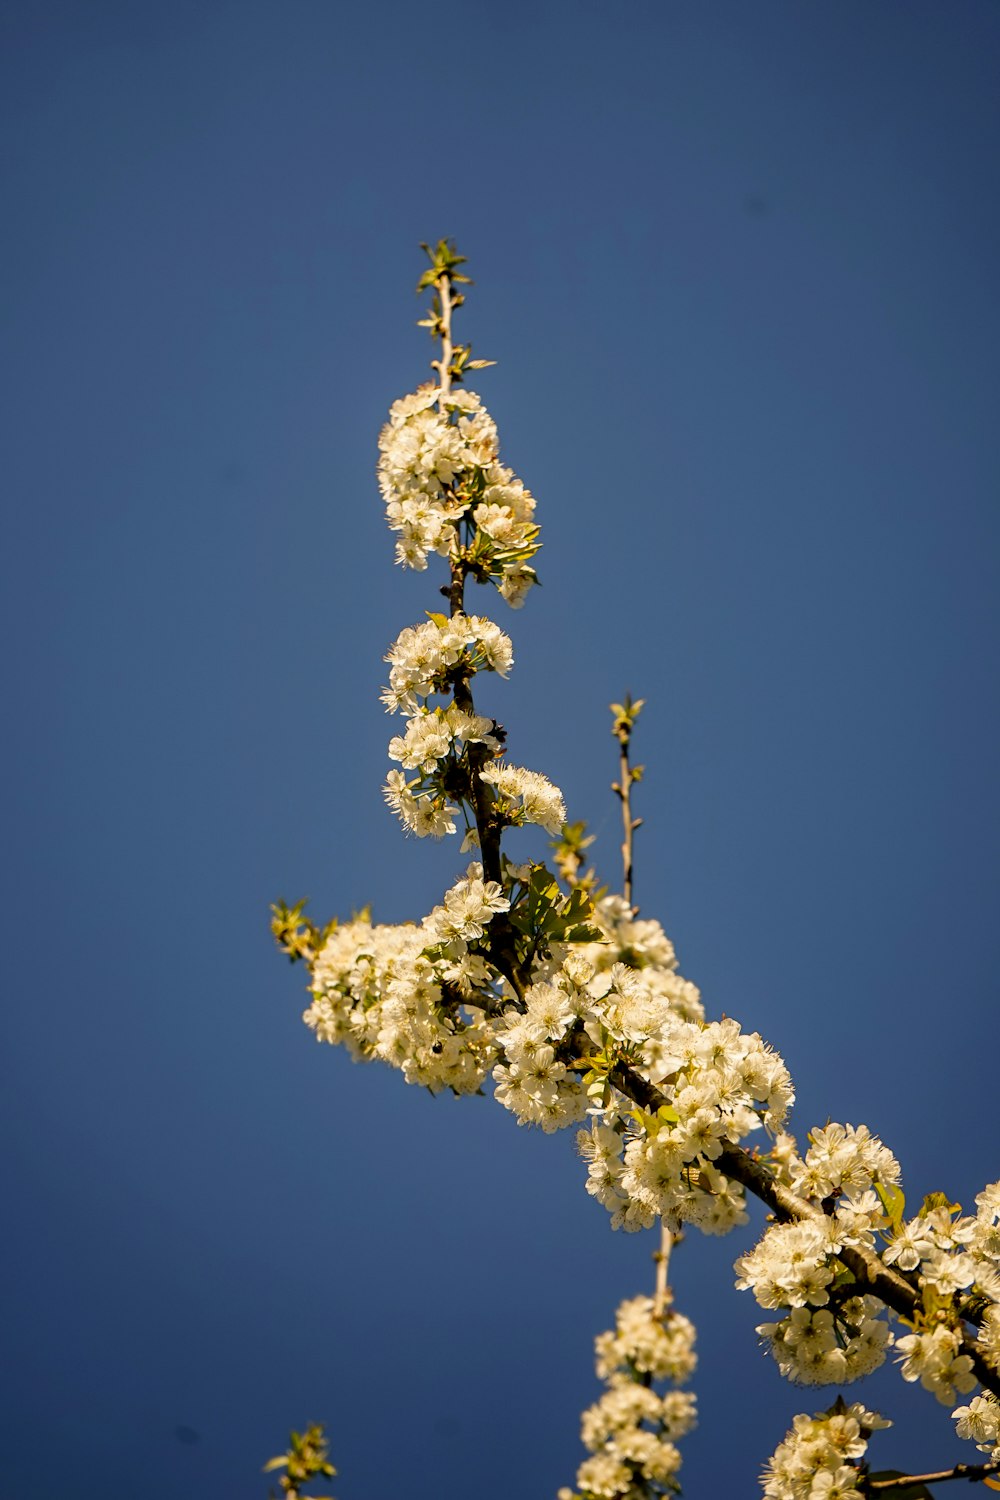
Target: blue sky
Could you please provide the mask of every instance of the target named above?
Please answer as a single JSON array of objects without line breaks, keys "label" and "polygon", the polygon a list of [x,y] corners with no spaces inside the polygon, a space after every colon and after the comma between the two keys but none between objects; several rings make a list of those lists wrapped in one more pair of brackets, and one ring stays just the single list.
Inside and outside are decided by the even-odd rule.
[{"label": "blue sky", "polygon": [[[590,1346],[620,1299],[651,1286],[652,1236],[613,1236],[566,1138],[530,1134],[487,1100],[438,1100],[316,1043],[300,1024],[301,980],[270,947],[267,903],[308,894],[318,917],[372,901],[385,921],[421,916],[454,877],[457,851],[404,840],[379,798],[389,726],[377,701],[387,642],[434,604],[436,580],[395,570],[373,478],[376,435],[390,401],[425,378],[431,347],[414,324],[420,240],[454,235],[476,280],[459,329],[499,365],[480,379],[507,458],[538,497],[543,587],[517,616],[488,605],[515,639],[516,670],[481,706],[505,720],[514,760],[549,773],[597,834],[601,873],[616,879],[618,831],[607,704],[627,689],[646,697],[636,899],[664,921],[711,1014],[731,1013],[782,1051],[799,1088],[795,1125],[866,1120],[902,1159],[910,1198],[941,1186],[965,1203],[1000,1171],[996,1106],[998,475],[1000,13],[993,4],[470,4],[449,16],[395,3],[53,4],[9,3],[0,22],[3,121],[7,720],[5,1281],[11,1289],[4,1487],[90,1497],[264,1496],[259,1467],[296,1423],[325,1420],[339,1468],[338,1498],[552,1496],[579,1463],[578,1412],[596,1393]],[[684,1445],[686,1494],[748,1493],[793,1413],[826,1403],[783,1384],[755,1345],[756,1308],[731,1282],[750,1230],[717,1243],[689,1236],[674,1262],[678,1303],[699,1324],[701,1427]],[[963,1457],[943,1410],[889,1373],[865,1389],[898,1424],[873,1455],[899,1467]]]}]

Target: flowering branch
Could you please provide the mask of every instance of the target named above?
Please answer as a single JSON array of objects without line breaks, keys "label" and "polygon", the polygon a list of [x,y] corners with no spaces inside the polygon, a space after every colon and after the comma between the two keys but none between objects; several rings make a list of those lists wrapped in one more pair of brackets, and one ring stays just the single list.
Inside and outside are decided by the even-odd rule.
[{"label": "flowering branch", "polygon": [[[822,1212],[783,1184],[768,1166],[739,1145],[726,1142],[715,1158],[715,1164],[726,1176],[738,1182],[759,1199],[783,1222],[806,1221],[823,1222]],[[907,1320],[913,1319],[920,1307],[920,1294],[914,1286],[885,1264],[877,1253],[864,1246],[843,1246],[837,1254],[858,1283]],[[625,1062],[619,1062],[611,1071],[611,1081],[624,1094],[652,1114],[669,1105],[668,1097]],[[1000,1372],[989,1365],[973,1342],[962,1334],[962,1352],[969,1360],[981,1384],[1000,1398]],[[970,1312],[969,1321],[977,1321]]]},{"label": "flowering branch", "polygon": [[[805,1150],[784,1130],[794,1088],[779,1054],[732,1019],[706,1020],[697,987],[679,974],[673,945],[656,920],[640,919],[633,905],[633,841],[631,735],[642,701],[614,705],[623,825],[623,896],[603,895],[579,872],[586,843],[581,825],[567,825],[562,794],[542,773],[509,764],[503,727],[476,711],[471,679],[482,670],[506,676],[514,660],[510,639],[491,619],[466,613],[465,582],[491,584],[516,608],[537,580],[531,563],[540,546],[531,493],[500,460],[496,428],[477,395],[461,388],[464,372],[486,364],[453,340],[452,319],[468,280],[453,245],[440,240],[419,285],[434,295],[425,325],[440,344],[436,380],[394,403],[380,437],[379,481],[400,564],[423,571],[433,553],[449,562],[448,611],[402,631],[387,654],[386,708],[405,717],[405,731],[390,740],[385,798],[408,832],[441,839],[466,823],[462,848],[482,854],[419,924],[373,925],[369,913],[321,929],[305,919],[301,904],[274,912],[279,946],[311,969],[312,1003],[303,1017],[321,1041],[343,1044],[357,1060],[380,1059],[431,1090],[475,1094],[492,1073],[495,1099],[522,1123],[552,1131],[585,1121],[577,1146],[588,1164],[587,1191],[609,1210],[613,1229],[689,1224],[716,1235],[747,1222],[746,1193],[759,1197],[773,1216],[758,1245],[735,1262],[738,1283],[778,1318],[758,1328],[784,1375],[811,1385],[854,1381],[878,1367],[894,1344],[904,1380],[918,1381],[947,1405],[979,1383],[985,1392],[954,1412],[959,1432],[1000,1463],[1000,1182],[984,1189],[971,1216],[937,1193],[907,1220],[898,1161],[867,1128],[832,1123],[810,1132]],[[856,1403],[803,1419],[775,1453],[764,1493],[781,1500],[807,1495],[794,1477],[832,1464],[844,1493],[857,1492],[868,1433],[884,1421]],[[557,860],[567,891],[541,861],[515,865],[500,849],[505,830],[531,824],[558,835]],[[660,1252],[657,1299],[666,1302],[667,1237]],[[742,1142],[761,1129],[772,1141],[764,1153]],[[910,1329],[902,1338],[890,1333],[889,1310]]]},{"label": "flowering branch", "polygon": [[694,1325],[671,1306],[669,1294],[660,1308],[652,1298],[642,1296],[622,1302],[617,1309],[614,1329],[600,1334],[595,1342],[597,1375],[607,1384],[604,1393],[582,1416],[581,1437],[591,1456],[577,1469],[578,1492],[560,1489],[558,1500],[657,1500],[680,1489],[676,1477],[682,1461],[676,1442],[695,1427],[697,1406],[694,1392],[677,1388],[660,1393],[653,1386],[668,1382],[678,1388],[688,1381],[697,1364]]}]

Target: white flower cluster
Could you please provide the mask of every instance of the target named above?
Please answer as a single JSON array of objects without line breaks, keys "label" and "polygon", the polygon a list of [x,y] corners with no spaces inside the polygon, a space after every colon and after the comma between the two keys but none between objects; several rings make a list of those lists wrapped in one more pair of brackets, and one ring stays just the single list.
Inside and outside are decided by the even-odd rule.
[{"label": "white flower cluster", "polygon": [[454,956],[460,958],[467,950],[467,944],[483,937],[487,926],[495,913],[508,911],[510,903],[497,882],[484,880],[482,866],[474,862],[468,868],[465,878],[458,881],[445,895],[443,905],[436,907],[425,921],[425,929]]},{"label": "white flower cluster", "polygon": [[810,1133],[810,1148],[800,1157],[790,1136],[780,1136],[776,1151],[782,1175],[800,1195],[816,1202],[815,1217],[769,1226],[756,1248],[736,1261],[737,1288],[752,1290],[761,1308],[790,1310],[783,1320],[758,1326],[785,1377],[807,1384],[847,1383],[863,1377],[882,1364],[891,1339],[881,1303],[870,1296],[835,1295],[835,1285],[841,1265],[836,1256],[846,1246],[872,1246],[876,1229],[885,1223],[884,1207],[874,1187],[891,1188],[899,1182],[899,1166],[892,1154],[867,1128],[834,1123]]},{"label": "white flower cluster", "polygon": [[511,606],[518,607],[537,578],[529,562],[539,548],[534,498],[512,471],[498,462],[497,428],[475,393],[457,388],[446,393],[430,383],[394,403],[379,439],[378,477],[390,528],[398,533],[397,560],[405,566],[423,570],[430,554],[455,555],[465,539],[468,559],[477,577],[491,577]]},{"label": "white flower cluster", "polygon": [[883,1254],[885,1261],[905,1272],[916,1272],[921,1287],[932,1287],[943,1297],[972,1290],[993,1302],[1000,1302],[1000,1183],[989,1185],[976,1199],[977,1216],[957,1216],[957,1206],[932,1199],[926,1203],[917,1217],[901,1225]]},{"label": "white flower cluster", "polygon": [[859,1493],[861,1473],[857,1463],[865,1454],[870,1434],[892,1423],[857,1403],[847,1405],[839,1401],[833,1408],[812,1417],[801,1415],[794,1417],[793,1426],[772,1456],[762,1476],[765,1500],[844,1500]]},{"label": "white flower cluster", "polygon": [[[987,1301],[977,1340],[978,1350],[985,1362],[1000,1372],[1000,1181],[987,1186],[976,1198],[977,1216],[960,1216],[956,1205],[929,1199],[918,1216],[901,1227],[883,1257],[897,1263],[901,1270],[916,1272],[925,1300],[938,1305],[956,1296],[971,1295]],[[962,1351],[957,1317],[950,1326],[936,1322],[897,1339],[896,1346],[903,1361],[901,1373],[907,1381],[918,1381],[943,1404],[951,1404],[956,1392],[969,1393],[977,1384],[971,1357]],[[992,1459],[1000,1461],[1000,1402],[987,1392],[954,1411],[959,1436],[972,1438]]]},{"label": "white flower cluster", "polygon": [[819,1385],[850,1383],[872,1372],[884,1362],[886,1347],[891,1341],[888,1325],[881,1315],[883,1307],[876,1297],[855,1296],[838,1303],[836,1308],[797,1306],[781,1322],[760,1324],[756,1332],[770,1341],[770,1347],[782,1375],[798,1383]]},{"label": "white flower cluster", "polygon": [[559,1492],[560,1500],[640,1500],[675,1490],[681,1455],[675,1443],[696,1425],[696,1398],[692,1392],[674,1389],[661,1394],[652,1389],[652,1381],[672,1381],[676,1385],[688,1379],[696,1365],[694,1325],[666,1305],[659,1312],[652,1298],[642,1296],[622,1303],[617,1312],[615,1329],[597,1336],[597,1374],[608,1386],[601,1398],[582,1414],[581,1437],[591,1456],[577,1470],[577,1493],[566,1488]]},{"label": "white flower cluster", "polygon": [[622,1302],[617,1310],[615,1330],[600,1334],[595,1341],[596,1369],[599,1377],[612,1383],[632,1370],[658,1381],[669,1380],[678,1385],[688,1380],[697,1366],[694,1325],[682,1314],[670,1308],[658,1316],[654,1299],[647,1296],[641,1296]]},{"label": "white flower cluster", "polygon": [[543,774],[504,763],[495,761],[483,767],[480,779],[494,787],[499,803],[499,811],[504,822],[513,826],[536,824],[557,835],[566,821],[566,808],[560,791]]},{"label": "white flower cluster", "polygon": [[598,901],[593,922],[607,938],[555,949],[550,961],[535,968],[542,977],[526,992],[523,1013],[512,1008],[496,1038],[505,1056],[494,1072],[497,1098],[523,1122],[552,1130],[582,1119],[588,1098],[567,1065],[588,1049],[600,1049],[610,1042],[630,1052],[632,1062],[650,1082],[680,1084],[684,1123],[676,1107],[674,1124],[655,1119],[657,1163],[662,1166],[671,1137],[675,1172],[651,1191],[641,1156],[650,1143],[646,1127],[637,1127],[628,1102],[611,1090],[591,1127],[577,1138],[581,1152],[589,1164],[588,1191],[611,1211],[613,1227],[648,1228],[658,1214],[670,1212],[717,1233],[744,1219],[742,1192],[711,1167],[700,1146],[717,1155],[717,1142],[728,1133],[735,1140],[762,1121],[781,1118],[792,1096],[783,1064],[755,1038],[743,1038],[733,1022],[705,1028],[698,990],[676,972],[675,950],[657,921],[639,921],[620,896]]},{"label": "white flower cluster", "polygon": [[612,894],[601,897],[595,904],[594,922],[602,933],[604,941],[582,945],[576,950],[589,960],[597,973],[608,973],[615,963],[623,963],[636,972],[634,986],[644,991],[651,1002],[671,1010],[684,1019],[700,1022],[704,1014],[698,987],[678,974],[674,946],[656,919],[637,919],[633,909],[622,896]]},{"label": "white flower cluster", "polygon": [[[956,1392],[969,1393],[977,1384],[971,1357],[962,1351],[959,1319],[953,1315],[946,1323],[940,1320],[951,1299],[970,1296],[988,1301],[977,1341],[985,1361],[1000,1371],[1000,1182],[988,1186],[976,1199],[977,1215],[964,1216],[940,1194],[930,1197],[916,1217],[899,1226],[882,1258],[915,1277],[934,1316],[896,1341],[903,1378],[929,1389],[942,1404],[952,1404]],[[981,1409],[989,1416],[989,1406]]]},{"label": "white flower cluster", "polygon": [[810,1144],[803,1160],[789,1162],[791,1184],[802,1196],[819,1201],[844,1194],[854,1202],[877,1182],[896,1185],[900,1176],[899,1165],[888,1148],[863,1125],[856,1128],[850,1125],[832,1124],[812,1130],[809,1135]]},{"label": "white flower cluster", "polygon": [[[773,1129],[782,1121],[792,1097],[787,1069],[757,1036],[744,1036],[735,1022],[704,1023],[687,1017],[701,1014],[697,991],[678,977],[674,990],[662,981],[676,963],[672,947],[657,923],[632,923],[630,955],[646,966],[638,971],[619,961],[597,970],[589,955],[604,957],[599,943],[558,948],[535,972],[545,976],[529,987],[520,1005],[512,1002],[495,1036],[502,1055],[494,1074],[497,1099],[524,1123],[554,1130],[581,1119],[596,1091],[605,1095],[590,1129],[578,1135],[579,1148],[589,1165],[587,1190],[610,1210],[614,1228],[637,1229],[650,1226],[660,1215],[690,1222],[711,1233],[723,1233],[746,1218],[742,1189],[712,1165],[726,1141],[736,1142],[763,1123]],[[656,1117],[636,1111],[608,1080],[585,1091],[578,1080],[599,1053],[609,1058],[609,1050],[628,1059],[648,1082],[671,1087],[671,1108]]]},{"label": "white flower cluster", "polygon": [[[567,816],[561,791],[540,773],[492,759],[502,750],[494,721],[460,707],[456,702],[431,707],[429,698],[449,693],[456,683],[486,669],[507,676],[514,658],[509,637],[487,618],[458,613],[450,617],[433,613],[425,624],[404,629],[385,656],[390,665],[390,684],[381,696],[389,711],[401,710],[409,716],[405,732],[390,739],[388,754],[404,768],[389,772],[384,789],[385,800],[409,832],[437,837],[455,832],[459,809],[453,798],[473,799],[472,777],[491,787],[495,817],[500,825],[536,824],[558,834]],[[478,830],[467,817],[464,848],[477,846]],[[474,766],[467,753],[470,745],[484,747]],[[418,773],[407,780],[406,771]]]},{"label": "white flower cluster", "polygon": [[979,1332],[977,1342],[983,1358],[994,1368],[1000,1371],[1000,1305],[994,1305],[986,1310]]},{"label": "white flower cluster", "polygon": [[499,744],[492,733],[494,721],[483,716],[466,712],[453,703],[444,708],[420,709],[410,718],[404,735],[392,737],[388,750],[390,759],[398,761],[405,770],[421,769],[425,774],[434,771],[438,764],[450,754],[474,743],[484,743],[491,753],[496,753]]},{"label": "white flower cluster", "polygon": [[543,982],[531,986],[526,993],[523,1014],[513,1008],[505,1014],[496,1037],[503,1060],[494,1070],[495,1099],[517,1116],[519,1124],[538,1124],[547,1133],[580,1121],[586,1113],[587,1097],[583,1087],[558,1054],[565,1051],[567,1034],[577,1017],[578,990]]},{"label": "white flower cluster", "polygon": [[736,1143],[762,1124],[773,1130],[781,1124],[793,1097],[789,1076],[780,1058],[756,1034],[744,1035],[735,1021],[700,1023],[686,1020],[654,1001],[634,972],[616,964],[610,971],[611,987],[585,1028],[595,1041],[609,1036],[630,1049],[638,1071],[656,1085],[669,1087],[669,1106],[656,1114],[618,1116],[613,1105],[578,1143],[589,1164],[588,1191],[611,1211],[613,1228],[637,1229],[650,1226],[657,1216],[692,1223],[708,1234],[722,1234],[746,1220],[743,1189],[713,1165],[727,1143]]},{"label": "white flower cluster", "polygon": [[995,1396],[989,1393],[975,1396],[968,1405],[957,1408],[952,1414],[956,1421],[956,1429],[958,1436],[974,1441],[979,1449],[988,1455],[989,1462],[1000,1462],[1000,1403]]},{"label": "white flower cluster", "polygon": [[390,683],[381,698],[388,711],[417,714],[423,701],[432,695],[447,692],[457,674],[469,676],[482,669],[495,671],[505,677],[514,663],[511,640],[495,623],[484,617],[459,613],[449,617],[435,613],[425,623],[403,629],[384,658],[390,665]]},{"label": "white flower cluster", "polygon": [[495,882],[484,881],[481,866],[473,864],[421,926],[373,925],[364,917],[334,929],[315,959],[312,972],[313,1001],[302,1017],[320,1041],[344,1045],[356,1060],[380,1060],[400,1069],[408,1082],[461,1094],[479,1090],[498,1052],[483,1011],[457,1002],[475,1000],[480,1008],[492,1000],[492,974],[483,959],[468,947],[482,937],[493,916],[510,905]]},{"label": "white flower cluster", "polygon": [[959,1331],[939,1323],[935,1327],[896,1338],[896,1350],[902,1361],[901,1375],[909,1382],[919,1381],[924,1388],[932,1392],[941,1404],[949,1405],[954,1401],[956,1392],[968,1393],[976,1386],[971,1357],[961,1352],[961,1337]]}]

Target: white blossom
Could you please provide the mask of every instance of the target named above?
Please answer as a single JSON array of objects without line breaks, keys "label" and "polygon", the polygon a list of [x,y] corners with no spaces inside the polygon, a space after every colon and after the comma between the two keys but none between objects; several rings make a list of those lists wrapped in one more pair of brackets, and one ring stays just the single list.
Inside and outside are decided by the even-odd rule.
[{"label": "white blossom", "polygon": [[954,1400],[956,1391],[965,1393],[973,1389],[976,1383],[971,1358],[961,1352],[961,1336],[957,1331],[942,1324],[931,1329],[905,1335],[896,1339],[896,1349],[902,1361],[901,1375],[909,1382],[919,1381],[924,1388],[932,1392],[941,1404],[949,1404]]},{"label": "white blossom", "polygon": [[838,1500],[858,1493],[862,1473],[855,1463],[865,1455],[869,1435],[874,1430],[892,1425],[875,1413],[856,1403],[810,1417],[803,1415],[795,1416],[792,1427],[769,1461],[762,1477],[765,1500]]},{"label": "white blossom", "polygon": [[972,1440],[980,1450],[988,1455],[989,1461],[1000,1461],[1000,1402],[993,1394],[985,1393],[975,1396],[968,1405],[956,1408],[952,1414],[955,1420],[958,1436]]},{"label": "white blossom", "polygon": [[558,834],[566,820],[566,808],[560,791],[541,773],[493,760],[479,772],[481,779],[491,785],[508,806],[508,815],[511,822],[539,824],[552,834]]}]

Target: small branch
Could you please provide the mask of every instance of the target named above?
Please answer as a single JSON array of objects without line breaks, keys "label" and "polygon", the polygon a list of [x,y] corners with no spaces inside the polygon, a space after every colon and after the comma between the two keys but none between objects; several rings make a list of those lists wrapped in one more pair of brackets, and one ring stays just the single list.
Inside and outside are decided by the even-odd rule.
[{"label": "small branch", "polygon": [[623,894],[628,907],[633,909],[633,845],[634,833],[641,821],[632,818],[631,797],[631,787],[641,774],[641,766],[633,771],[629,754],[631,734],[644,700],[633,703],[630,694],[626,694],[623,704],[611,704],[614,721],[612,731],[620,746],[619,763],[619,781],[612,784],[612,789],[621,801],[623,828],[623,842],[621,848],[623,864]]},{"label": "small branch", "polygon": [[978,1465],[959,1464],[950,1469],[931,1473],[897,1476],[885,1479],[863,1479],[861,1489],[862,1494],[879,1494],[916,1485],[936,1483],[959,1479],[964,1479],[973,1482],[980,1482],[991,1475],[1000,1473],[1000,1460]]},{"label": "small branch", "polygon": [[674,1237],[665,1219],[661,1219],[661,1233],[660,1248],[653,1256],[656,1266],[656,1278],[654,1300],[654,1315],[658,1317],[662,1315],[667,1305],[669,1293],[668,1280],[669,1262],[674,1242]]},{"label": "small branch", "polygon": [[628,739],[622,745],[619,758],[620,795],[623,823],[623,842],[622,847],[623,869],[623,894],[629,907],[633,906],[633,826],[630,795],[631,781],[631,771],[628,752]]},{"label": "small branch", "polygon": [[444,272],[436,282],[441,308],[440,318],[442,349],[440,361],[434,362],[434,366],[438,369],[441,394],[446,396],[451,390],[451,365],[454,352],[451,331],[452,303],[450,277]]}]

